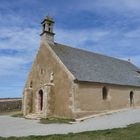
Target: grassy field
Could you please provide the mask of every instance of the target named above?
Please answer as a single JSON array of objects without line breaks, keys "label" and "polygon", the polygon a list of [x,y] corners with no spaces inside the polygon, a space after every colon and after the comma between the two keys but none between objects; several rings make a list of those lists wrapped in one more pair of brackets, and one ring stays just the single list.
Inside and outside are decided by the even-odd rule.
[{"label": "grassy field", "polygon": [[70,122],[74,122],[76,120],[72,119],[68,119],[60,118],[51,117],[53,118],[40,119],[40,123],[44,124],[57,123],[68,123],[69,125]]},{"label": "grassy field", "polygon": [[140,140],[140,123],[135,124],[131,125],[130,125],[126,128],[122,128],[107,130],[98,131],[88,132],[77,133],[75,134],[71,133],[64,135],[58,135],[42,136],[37,136],[21,137],[18,138],[14,137],[4,138],[0,138],[0,140]]}]

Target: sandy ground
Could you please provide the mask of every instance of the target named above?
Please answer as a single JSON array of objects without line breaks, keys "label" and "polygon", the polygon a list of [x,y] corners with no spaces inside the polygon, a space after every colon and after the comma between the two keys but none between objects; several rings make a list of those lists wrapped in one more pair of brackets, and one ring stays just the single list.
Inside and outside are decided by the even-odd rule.
[{"label": "sandy ground", "polygon": [[93,118],[91,118],[82,122],[74,124],[40,124],[38,120],[32,120],[21,118],[16,118],[5,115],[0,116],[0,136],[4,137],[15,136],[22,136],[37,135],[41,135],[60,134],[64,134],[72,132],[74,133],[79,132],[97,130],[109,129],[113,128],[126,127],[127,125],[135,123],[140,122],[140,109],[128,109],[130,110],[115,113],[108,115],[101,116]]}]

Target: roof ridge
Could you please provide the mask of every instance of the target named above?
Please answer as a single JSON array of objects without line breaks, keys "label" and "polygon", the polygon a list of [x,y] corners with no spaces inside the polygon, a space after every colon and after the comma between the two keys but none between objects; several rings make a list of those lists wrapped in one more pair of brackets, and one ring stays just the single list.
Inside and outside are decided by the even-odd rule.
[{"label": "roof ridge", "polygon": [[100,56],[111,58],[116,60],[119,61],[127,63],[129,63],[135,66],[133,63],[129,62],[126,60],[125,60],[111,56],[106,55],[104,54],[98,53],[91,51],[83,49],[73,47],[63,44],[55,42],[54,44],[56,44],[57,46],[57,44],[65,47],[69,47],[69,48],[73,49],[84,52],[89,53]]}]

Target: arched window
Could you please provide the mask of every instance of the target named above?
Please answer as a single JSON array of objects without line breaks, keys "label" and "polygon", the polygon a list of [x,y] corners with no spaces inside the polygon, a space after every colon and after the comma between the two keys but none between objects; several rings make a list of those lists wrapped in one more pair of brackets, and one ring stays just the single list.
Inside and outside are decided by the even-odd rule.
[{"label": "arched window", "polygon": [[130,95],[130,105],[131,107],[134,103],[134,93],[135,92],[131,91],[129,97]]},{"label": "arched window", "polygon": [[41,112],[43,109],[43,91],[41,90],[39,90],[39,106]]},{"label": "arched window", "polygon": [[51,23],[48,23],[48,32],[51,32]]},{"label": "arched window", "polygon": [[30,88],[32,88],[33,84],[32,80],[30,83]]},{"label": "arched window", "polygon": [[103,100],[106,100],[108,95],[108,91],[106,87],[103,87],[102,92],[102,96]]}]

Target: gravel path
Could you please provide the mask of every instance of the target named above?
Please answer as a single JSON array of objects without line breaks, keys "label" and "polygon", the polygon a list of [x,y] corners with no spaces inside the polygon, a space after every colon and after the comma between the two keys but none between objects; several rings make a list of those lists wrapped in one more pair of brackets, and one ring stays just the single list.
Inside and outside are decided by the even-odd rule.
[{"label": "gravel path", "polygon": [[140,109],[128,109],[130,110],[115,113],[108,115],[106,115],[89,119],[79,123],[73,124],[40,124],[38,120],[30,120],[22,118],[16,118],[8,116],[0,116],[0,136],[4,137],[15,136],[22,136],[37,135],[41,135],[60,134],[65,134],[71,132],[78,132],[95,130],[99,130],[115,128],[124,127],[130,124],[137,123],[135,122],[140,122]]}]

